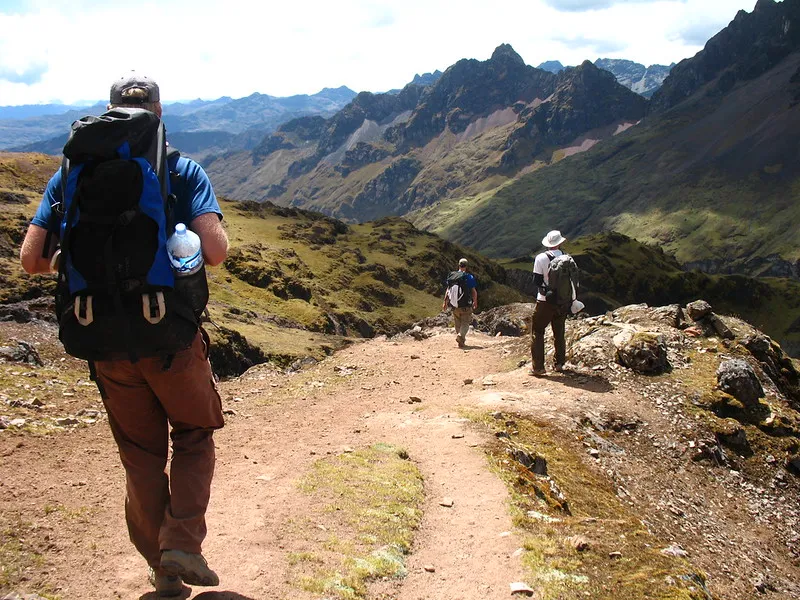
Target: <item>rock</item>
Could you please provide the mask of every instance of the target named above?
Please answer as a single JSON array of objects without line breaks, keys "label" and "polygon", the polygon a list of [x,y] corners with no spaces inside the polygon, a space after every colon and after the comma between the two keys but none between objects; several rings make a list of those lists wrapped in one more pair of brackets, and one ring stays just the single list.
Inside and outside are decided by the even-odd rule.
[{"label": "rock", "polygon": [[619,551],[613,551],[608,554],[610,559],[621,559],[623,554]]},{"label": "rock", "polygon": [[688,315],[692,320],[697,321],[708,315],[713,310],[709,303],[703,300],[697,300],[686,305],[686,311]]},{"label": "rock", "polygon": [[43,597],[36,594],[20,594],[16,592],[12,592],[5,595],[0,600],[48,600]]},{"label": "rock", "polygon": [[680,557],[684,557],[688,556],[688,552],[687,552],[677,544],[673,544],[661,550],[661,554],[668,556]]},{"label": "rock", "polygon": [[0,430],[2,430],[7,429],[10,425],[11,424],[10,419],[4,416],[0,416]]},{"label": "rock", "polygon": [[715,314],[711,313],[704,318],[709,323],[718,336],[724,339],[734,339],[735,336],[728,326],[724,323],[720,317]]},{"label": "rock", "polygon": [[0,358],[4,359],[11,362],[22,362],[43,367],[44,365],[35,347],[29,343],[21,340],[13,340],[17,343],[17,347],[7,346],[0,347]]},{"label": "rock", "polygon": [[452,498],[446,497],[444,497],[439,503],[440,506],[447,507],[449,508],[454,506],[454,502]]},{"label": "rock", "polygon": [[567,539],[575,549],[577,552],[582,552],[590,548],[590,543],[588,539],[583,536],[578,535]]},{"label": "rock", "polygon": [[55,419],[56,425],[63,427],[67,426],[76,425],[79,423],[78,419],[71,417],[67,417],[63,418],[59,418]]},{"label": "rock", "polygon": [[420,403],[423,401],[420,397],[414,396],[410,396],[408,400],[408,403],[411,404],[416,403]]},{"label": "rock", "polygon": [[800,455],[796,455],[787,457],[785,466],[788,471],[796,476],[800,476]]},{"label": "rock", "polygon": [[733,422],[730,427],[724,431],[717,431],[716,436],[720,443],[741,452],[751,452],[751,448],[747,436],[745,429],[740,425],[731,419],[726,420]]},{"label": "rock", "polygon": [[431,565],[425,565],[423,568],[426,572],[433,573],[436,571],[435,566]]},{"label": "rock", "polygon": [[474,380],[472,378],[468,378],[463,380],[464,385],[468,385],[472,384]]},{"label": "rock", "polygon": [[625,330],[613,337],[613,343],[617,350],[617,359],[620,364],[640,373],[659,373],[668,369],[669,365],[667,354],[667,347],[663,335],[654,332]]},{"label": "rock", "polygon": [[510,584],[510,591],[512,595],[515,594],[531,596],[534,594],[534,590],[527,585],[526,583],[522,582],[514,582]]},{"label": "rock", "polygon": [[547,462],[545,458],[539,456],[533,455],[526,451],[518,448],[509,449],[509,453],[513,459],[526,468],[538,475],[546,476],[548,472],[547,467]]},{"label": "rock", "polygon": [[752,407],[758,405],[758,399],[765,395],[760,382],[755,372],[748,362],[740,359],[730,359],[722,362],[718,368],[716,374],[719,388],[734,397],[747,407]]}]

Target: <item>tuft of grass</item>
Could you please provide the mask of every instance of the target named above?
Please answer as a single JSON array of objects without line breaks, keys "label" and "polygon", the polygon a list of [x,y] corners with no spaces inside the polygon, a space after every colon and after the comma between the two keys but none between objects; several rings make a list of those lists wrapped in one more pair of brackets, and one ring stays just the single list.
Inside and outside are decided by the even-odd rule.
[{"label": "tuft of grass", "polygon": [[317,522],[326,533],[325,539],[317,542],[315,546],[293,555],[294,559],[290,560],[296,585],[307,591],[348,599],[365,598],[368,580],[386,577],[401,577],[406,574],[405,559],[422,516],[421,509],[424,494],[421,474],[404,450],[387,444],[378,444],[318,461],[311,472],[302,479],[299,485],[301,491],[309,496],[315,514],[304,527],[312,527],[312,522]]}]

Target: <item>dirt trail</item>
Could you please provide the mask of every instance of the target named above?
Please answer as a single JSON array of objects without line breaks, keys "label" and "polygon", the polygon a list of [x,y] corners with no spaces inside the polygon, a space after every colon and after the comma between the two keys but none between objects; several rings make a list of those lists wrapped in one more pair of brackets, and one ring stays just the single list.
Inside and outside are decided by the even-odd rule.
[{"label": "dirt trail", "polygon": [[[479,406],[484,409],[521,403],[532,406],[559,383],[529,378],[525,369],[517,369],[504,346],[509,340],[470,334],[467,350],[457,350],[452,334],[443,332],[426,340],[374,340],[352,346],[301,375],[287,376],[258,366],[238,380],[220,384],[225,407],[236,412],[216,437],[218,461],[208,518],[210,531],[203,551],[222,579],[219,589],[194,588],[188,597],[245,599],[300,598],[304,594],[287,583],[287,554],[293,545],[286,523],[309,500],[296,490],[297,481],[322,455],[384,442],[404,447],[425,478],[424,519],[408,562],[409,574],[400,584],[379,584],[374,593],[399,599],[477,599],[509,597],[509,583],[524,578],[519,560],[513,554],[520,544],[513,532],[504,484],[489,469],[479,445],[486,440],[459,415],[459,406]],[[28,439],[17,447],[2,439],[4,492],[14,499],[5,507],[22,508],[29,516],[54,515],[36,519],[37,527],[46,529],[52,548],[47,557],[48,579],[63,599],[154,598],[145,579],[145,566],[125,537],[122,505],[124,476],[105,423],[51,439]],[[559,389],[560,402],[569,403],[575,389]],[[443,496],[454,499],[453,508],[439,506]],[[495,385],[482,385],[486,376],[493,376]],[[418,396],[423,402],[409,403],[409,396]]]}]

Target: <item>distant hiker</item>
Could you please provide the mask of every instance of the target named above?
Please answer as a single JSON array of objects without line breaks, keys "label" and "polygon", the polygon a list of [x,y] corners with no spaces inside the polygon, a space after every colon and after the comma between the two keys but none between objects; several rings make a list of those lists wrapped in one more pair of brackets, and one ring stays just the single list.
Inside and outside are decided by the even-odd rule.
[{"label": "distant hiker", "polygon": [[532,374],[538,376],[545,375],[544,338],[546,327],[550,324],[553,332],[555,351],[554,368],[558,373],[563,370],[566,352],[565,335],[565,323],[567,315],[572,311],[577,312],[584,306],[576,300],[577,276],[577,267],[570,256],[562,252],[560,247],[566,240],[558,230],[553,230],[546,235],[541,244],[549,250],[538,254],[535,258],[533,270],[533,280],[537,290],[537,300],[532,320],[532,339],[531,343],[532,363]]},{"label": "distant hiker", "polygon": [[[220,583],[200,552],[207,531],[205,518],[215,463],[213,431],[225,425],[208,357],[210,340],[198,321],[208,296],[204,268],[193,275],[206,289],[206,298],[186,298],[179,285],[190,278],[177,278],[166,251],[166,240],[176,223],[185,223],[200,238],[203,261],[213,267],[225,259],[229,240],[221,224],[222,214],[209,179],[199,164],[167,149],[158,86],[152,79],[132,73],[111,85],[109,111],[100,117],[85,117],[73,124],[62,167],[51,179],[22,244],[21,263],[28,273],[58,272],[56,308],[60,326],[59,336],[69,354],[88,360],[91,377],[97,383],[126,474],[125,512],[130,539],[150,567],[149,578],[160,597],[181,595],[184,584],[207,586]],[[169,475],[165,471],[172,437],[172,458]]]},{"label": "distant hiker", "polygon": [[454,322],[456,334],[456,340],[459,347],[463,348],[465,344],[465,339],[471,323],[473,311],[477,309],[477,283],[475,278],[472,274],[467,272],[469,261],[465,258],[460,258],[458,271],[451,272],[447,278],[446,287],[442,310],[446,310],[449,307],[453,309]]}]

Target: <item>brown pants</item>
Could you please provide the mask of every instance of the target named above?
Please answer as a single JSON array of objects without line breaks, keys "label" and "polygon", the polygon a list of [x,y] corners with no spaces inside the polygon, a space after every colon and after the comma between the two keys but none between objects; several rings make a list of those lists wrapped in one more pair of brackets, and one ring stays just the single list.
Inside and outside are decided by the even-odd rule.
[{"label": "brown pants", "polygon": [[[125,360],[95,362],[97,381],[126,473],[126,520],[131,541],[152,567],[159,567],[161,550],[175,549],[198,554],[207,531],[205,520],[215,462],[213,431],[224,425],[220,397],[216,389],[208,358],[208,346],[203,332],[199,332],[191,347],[176,354],[168,371],[162,358],[144,358],[135,363]],[[172,427],[171,433],[173,452],[169,478],[165,472],[169,449],[168,424]]]},{"label": "brown pants", "polygon": [[454,324],[457,337],[460,343],[464,343],[467,334],[472,321],[473,312],[472,307],[457,307],[453,309]]},{"label": "brown pants", "polygon": [[553,304],[541,301],[537,301],[532,319],[532,334],[531,349],[533,366],[534,370],[543,370],[545,366],[544,337],[547,326],[551,325],[554,339],[555,353],[555,363],[562,366],[565,361],[566,348],[565,339],[565,328],[566,314],[559,316],[557,307]]}]

